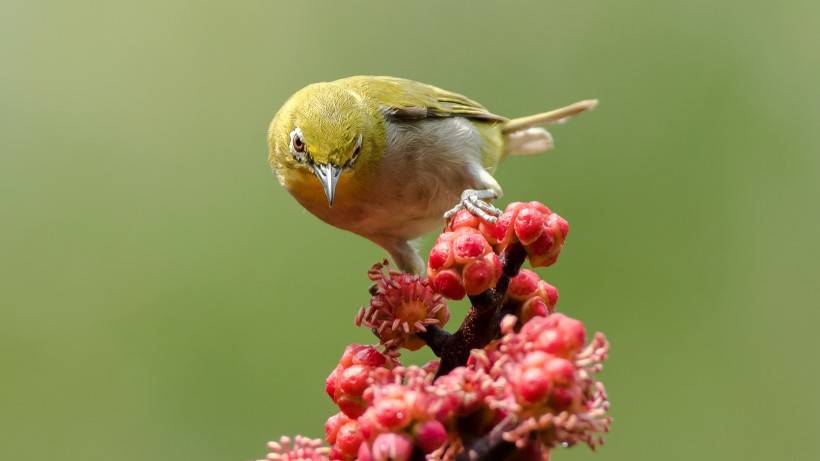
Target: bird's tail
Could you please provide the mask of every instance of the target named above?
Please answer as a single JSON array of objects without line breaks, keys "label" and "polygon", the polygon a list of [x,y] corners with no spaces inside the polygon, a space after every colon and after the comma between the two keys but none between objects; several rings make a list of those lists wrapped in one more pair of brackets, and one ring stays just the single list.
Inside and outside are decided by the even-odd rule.
[{"label": "bird's tail", "polygon": [[541,127],[542,125],[562,123],[571,118],[585,111],[593,109],[597,106],[599,100],[593,99],[577,102],[561,108],[546,112],[510,120],[504,123],[502,127],[502,132],[504,139],[504,149],[506,155],[530,155],[551,150],[554,145],[552,136],[548,131]]}]

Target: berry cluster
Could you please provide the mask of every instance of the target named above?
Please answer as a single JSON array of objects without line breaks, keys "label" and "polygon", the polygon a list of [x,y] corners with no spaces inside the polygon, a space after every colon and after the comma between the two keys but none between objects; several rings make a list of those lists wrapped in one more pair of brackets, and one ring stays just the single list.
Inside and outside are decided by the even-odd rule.
[{"label": "berry cluster", "polygon": [[[478,460],[503,459],[548,459],[552,448],[585,443],[594,449],[603,442],[600,434],[607,432],[611,421],[606,414],[609,405],[603,385],[595,378],[608,354],[608,343],[600,332],[588,343],[584,323],[555,311],[559,291],[521,264],[527,259],[533,267],[552,265],[557,259],[569,230],[566,221],[539,202],[510,204],[495,223],[485,223],[465,210],[453,215],[429,254],[427,277],[392,271],[386,262],[374,265],[367,274],[373,284],[369,306],[358,311],[355,324],[370,328],[379,339],[380,348],[356,344],[349,346],[326,381],[326,391],[340,410],[325,422],[326,447],[320,441],[299,437],[270,443],[269,461],[343,461]],[[445,298],[457,300],[469,296],[473,306],[456,334],[442,330],[450,315]],[[426,344],[441,358],[422,367],[400,365],[399,349],[417,350]]]}]

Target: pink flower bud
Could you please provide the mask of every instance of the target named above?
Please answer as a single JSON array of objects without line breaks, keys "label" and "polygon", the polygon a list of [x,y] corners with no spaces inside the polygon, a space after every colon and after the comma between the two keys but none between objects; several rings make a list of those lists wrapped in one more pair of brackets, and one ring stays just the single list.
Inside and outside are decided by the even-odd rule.
[{"label": "pink flower bud", "polygon": [[337,398],[335,403],[342,412],[347,416],[353,419],[355,419],[362,415],[367,409],[366,403],[359,397],[343,394]]},{"label": "pink flower bud", "polygon": [[509,297],[515,300],[523,301],[535,295],[538,291],[540,278],[535,272],[527,269],[522,269],[517,276],[513,277],[510,281],[507,293]]},{"label": "pink flower bud", "polygon": [[536,201],[532,201],[528,203],[529,207],[530,207],[542,213],[543,215],[548,216],[554,213],[552,213],[552,212],[547,206],[540,202]]},{"label": "pink flower bud", "polygon": [[396,398],[386,398],[378,401],[374,408],[376,420],[383,426],[391,430],[400,429],[407,425],[410,421],[411,417],[408,406],[404,400]]},{"label": "pink flower bud", "polygon": [[370,370],[366,366],[360,365],[352,365],[352,366],[344,370],[339,378],[339,384],[342,391],[349,394],[357,395],[361,395],[367,386],[367,382]]},{"label": "pink flower bud", "polygon": [[556,236],[560,236],[561,240],[565,239],[568,235],[569,231],[569,224],[564,218],[557,214],[554,213],[548,216],[547,225],[553,231]]},{"label": "pink flower bud", "polygon": [[477,295],[494,286],[497,279],[495,265],[483,259],[471,263],[466,266],[463,271],[463,277],[465,289],[468,295]]},{"label": "pink flower bud", "polygon": [[329,455],[330,460],[336,461],[341,460],[343,461],[349,458],[341,452],[338,447],[332,446]]},{"label": "pink flower bud", "polygon": [[473,228],[477,228],[481,221],[478,217],[468,210],[462,209],[453,216],[450,220],[448,226],[448,230],[454,230],[465,227]]},{"label": "pink flower bud", "polygon": [[371,451],[373,457],[373,461],[408,461],[412,455],[413,445],[409,436],[405,434],[387,433],[383,433],[376,437],[373,443]]},{"label": "pink flower bud", "polygon": [[339,375],[343,369],[342,365],[337,365],[337,366],[326,379],[325,388],[326,392],[333,401],[335,402],[336,383]]},{"label": "pink flower bud", "polygon": [[336,439],[334,445],[344,456],[351,458],[357,454],[361,443],[363,442],[363,437],[356,421],[349,421],[340,427],[336,435]]},{"label": "pink flower bud", "polygon": [[528,254],[531,256],[548,256],[552,248],[554,242],[554,238],[552,234],[548,232],[544,232],[526,246]]},{"label": "pink flower bud", "polygon": [[474,232],[465,232],[455,238],[452,244],[454,258],[457,263],[463,264],[468,263],[482,256],[488,248],[488,244],[481,234]]},{"label": "pink flower bud", "polygon": [[551,407],[557,411],[562,411],[567,410],[571,407],[574,407],[577,402],[580,401],[581,395],[580,389],[576,387],[557,387],[553,389],[548,402]]},{"label": "pink flower bud", "polygon": [[563,336],[556,329],[549,329],[542,332],[537,338],[535,345],[535,347],[550,354],[559,355],[565,355],[567,348],[567,346]]},{"label": "pink flower bud", "polygon": [[551,388],[551,382],[542,368],[527,368],[522,371],[515,383],[516,393],[521,397],[524,402],[533,403],[543,400],[547,395]]},{"label": "pink flower bud", "polygon": [[512,214],[502,214],[496,221],[495,223],[490,223],[486,221],[482,221],[479,225],[479,230],[489,243],[494,245],[504,241],[507,234],[508,229],[510,229],[510,225]]},{"label": "pink flower bud", "polygon": [[561,358],[554,358],[547,362],[546,365],[545,370],[550,380],[558,384],[566,385],[571,384],[575,381],[575,366],[569,360]]},{"label": "pink flower bud", "polygon": [[542,280],[539,283],[539,291],[545,299],[550,312],[554,310],[558,300],[559,294],[558,290],[552,285]]},{"label": "pink flower bud", "polygon": [[586,342],[586,334],[584,325],[580,321],[566,316],[562,314],[552,314],[547,319],[547,323],[548,327],[556,328],[563,340],[565,348],[564,353],[566,354],[578,352],[583,347]]},{"label": "pink flower bud", "polygon": [[365,443],[360,444],[360,445],[356,460],[357,461],[374,461],[371,452],[369,445]]},{"label": "pink flower bud", "polygon": [[415,429],[415,441],[417,446],[425,453],[430,453],[439,448],[447,441],[448,437],[446,429],[442,423],[436,420],[429,420],[417,425]]},{"label": "pink flower bud", "polygon": [[464,298],[466,292],[460,276],[455,270],[447,269],[438,273],[432,281],[432,285],[435,291],[450,299],[457,300]]},{"label": "pink flower bud", "polygon": [[428,260],[428,271],[435,271],[452,266],[454,262],[450,243],[443,242],[435,245],[431,250]]},{"label": "pink flower bud", "polygon": [[511,202],[506,206],[505,211],[506,212],[516,213],[521,209],[526,206],[527,206],[527,203],[515,201],[516,202]]},{"label": "pink flower bud", "polygon": [[350,421],[350,419],[342,413],[338,413],[326,419],[325,427],[326,441],[331,445],[335,443],[338,431],[339,431],[340,427]]},{"label": "pink flower bud", "polygon": [[539,297],[532,297],[522,305],[520,317],[522,323],[526,323],[534,317],[538,316],[545,317],[549,314],[549,307],[543,299]]},{"label": "pink flower bud", "polygon": [[515,219],[514,226],[515,233],[521,243],[527,245],[535,241],[544,231],[546,218],[542,213],[531,207],[527,207],[522,209],[517,215]]},{"label": "pink flower bud", "polygon": [[554,357],[542,351],[537,350],[528,353],[522,361],[522,366],[526,368],[543,368],[546,364],[549,361]]},{"label": "pink flower bud", "polygon": [[388,359],[374,347],[370,346],[361,346],[355,353],[353,359],[353,363],[365,365],[371,367],[380,367],[385,365]]}]

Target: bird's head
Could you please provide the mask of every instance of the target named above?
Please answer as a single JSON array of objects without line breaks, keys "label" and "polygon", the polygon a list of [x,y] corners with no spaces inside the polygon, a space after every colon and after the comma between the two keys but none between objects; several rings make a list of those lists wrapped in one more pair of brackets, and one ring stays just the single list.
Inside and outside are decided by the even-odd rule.
[{"label": "bird's head", "polygon": [[272,121],[268,137],[271,161],[275,169],[302,176],[314,176],[323,190],[329,206],[333,206],[337,186],[342,176],[354,175],[357,171],[368,169],[368,165],[378,156],[379,133],[383,133],[383,125],[369,105],[357,93],[333,83],[317,83],[302,89],[290,98]]}]

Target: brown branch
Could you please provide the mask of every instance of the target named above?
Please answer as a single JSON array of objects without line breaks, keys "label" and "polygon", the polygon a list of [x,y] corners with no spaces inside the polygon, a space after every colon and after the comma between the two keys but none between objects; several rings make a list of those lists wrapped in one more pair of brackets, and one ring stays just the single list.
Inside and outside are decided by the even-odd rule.
[{"label": "brown branch", "polygon": [[445,375],[455,368],[466,364],[471,350],[484,347],[498,335],[499,323],[504,301],[510,278],[517,275],[526,258],[526,251],[520,243],[512,243],[499,256],[503,270],[503,274],[498,281],[495,288],[486,291],[478,295],[469,297],[472,305],[469,312],[456,332],[451,334],[439,328],[428,328],[426,332],[418,334],[441,360],[436,377]]},{"label": "brown branch", "polygon": [[427,325],[425,331],[417,333],[417,336],[424,340],[431,349],[435,355],[440,357],[446,344],[453,335],[436,325]]},{"label": "brown branch", "polygon": [[508,459],[518,451],[515,443],[507,441],[503,438],[503,434],[511,429],[515,426],[515,422],[511,417],[507,417],[494,427],[490,432],[483,436],[475,439],[465,445],[464,450],[456,456],[455,461],[495,461]]}]

